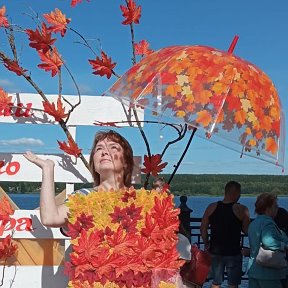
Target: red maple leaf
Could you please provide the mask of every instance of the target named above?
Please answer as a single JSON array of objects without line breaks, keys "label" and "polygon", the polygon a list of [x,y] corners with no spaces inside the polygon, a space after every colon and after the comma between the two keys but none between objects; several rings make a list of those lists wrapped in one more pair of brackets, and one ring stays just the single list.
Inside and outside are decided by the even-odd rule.
[{"label": "red maple leaf", "polygon": [[132,0],[128,0],[127,6],[120,5],[120,8],[122,12],[122,16],[126,19],[121,23],[124,25],[128,25],[133,23],[138,24],[139,24],[139,20],[141,16],[141,6],[139,6],[137,7],[135,2]]},{"label": "red maple leaf", "polygon": [[80,217],[77,217],[77,219],[75,223],[74,224],[68,223],[68,228],[67,235],[74,239],[78,237],[82,230],[83,229],[88,230],[93,227],[94,227],[93,220],[93,215],[86,215],[85,213],[81,213]]},{"label": "red maple leaf", "polygon": [[[72,0],[70,5],[72,6],[70,7],[74,7],[82,2],[82,0]],[[89,2],[89,0],[86,1]]]},{"label": "red maple leaf", "polygon": [[9,23],[5,15],[6,11],[6,7],[3,5],[1,9],[0,7],[0,27],[5,27],[5,28],[9,27]]},{"label": "red maple leaf", "polygon": [[14,214],[14,211],[7,197],[6,198],[5,196],[1,198],[0,205],[0,220],[6,221],[7,220],[11,217],[9,216]]},{"label": "red maple leaf", "polygon": [[125,192],[121,199],[124,202],[128,202],[130,198],[136,199],[136,193],[134,188],[132,187],[127,191]]},{"label": "red maple leaf", "polygon": [[79,221],[76,221],[74,224],[68,223],[68,231],[66,232],[69,237],[71,237],[71,239],[76,239],[79,235],[82,229],[82,227]]},{"label": "red maple leaf", "polygon": [[116,65],[116,63],[112,63],[112,59],[108,57],[105,53],[106,52],[101,51],[101,58],[100,58],[97,56],[95,60],[88,60],[94,70],[93,74],[102,76],[106,75],[106,76],[109,80],[113,72],[113,69]]},{"label": "red maple leaf", "polygon": [[69,140],[68,138],[68,142],[67,144],[64,140],[63,142],[57,141],[59,145],[59,148],[63,151],[70,155],[72,155],[76,157],[79,157],[80,152],[81,154],[82,149],[79,149],[78,145],[76,144],[74,140],[70,138]]},{"label": "red maple leaf", "polygon": [[142,40],[138,43],[136,43],[134,44],[135,48],[135,54],[138,55],[148,55],[154,52],[152,51],[154,50],[149,49],[149,45],[150,45],[146,40]]},{"label": "red maple leaf", "polygon": [[56,121],[60,122],[60,121],[68,116],[68,115],[69,114],[65,113],[65,109],[61,100],[61,97],[58,97],[57,104],[57,109],[54,102],[50,103],[46,101],[43,101],[42,103],[44,108],[44,112],[45,112],[50,115],[54,117]]},{"label": "red maple leaf", "polygon": [[65,14],[64,14],[57,8],[56,7],[54,12],[53,10],[50,14],[43,14],[44,18],[46,19],[48,23],[52,25],[53,26],[48,27],[48,31],[55,32],[55,33],[60,32],[63,38],[66,32],[68,23],[72,20],[70,18],[66,18]]},{"label": "red maple leaf", "polygon": [[147,174],[150,173],[155,177],[157,177],[160,172],[165,168],[168,163],[167,162],[161,163],[161,155],[159,154],[154,154],[156,155],[151,155],[150,159],[149,156],[145,155],[144,156],[144,162],[143,164],[145,168],[141,169],[141,171]]},{"label": "red maple leaf", "polygon": [[18,61],[14,60],[13,61],[8,59],[5,59],[4,61],[4,65],[8,70],[13,72],[17,74],[18,76],[22,76],[27,70],[23,69],[20,65],[19,67]]},{"label": "red maple leaf", "polygon": [[54,77],[59,72],[61,67],[63,63],[62,59],[57,50],[56,47],[53,47],[53,50],[46,53],[42,53],[41,51],[38,51],[40,58],[43,63],[39,64],[38,63],[38,67],[45,70],[46,71],[51,71],[51,76]]},{"label": "red maple leaf", "polygon": [[0,259],[4,259],[5,260],[10,257],[14,255],[17,250],[17,245],[13,243],[11,236],[12,235],[7,235],[5,238],[0,240]]},{"label": "red maple leaf", "polygon": [[45,23],[42,23],[42,29],[41,31],[37,29],[34,31],[30,29],[26,29],[25,31],[28,36],[30,41],[29,46],[36,49],[37,51],[41,51],[44,53],[45,53],[50,50],[51,46],[53,45],[56,40],[55,38],[53,39],[51,39],[52,34],[51,33],[48,29]]}]

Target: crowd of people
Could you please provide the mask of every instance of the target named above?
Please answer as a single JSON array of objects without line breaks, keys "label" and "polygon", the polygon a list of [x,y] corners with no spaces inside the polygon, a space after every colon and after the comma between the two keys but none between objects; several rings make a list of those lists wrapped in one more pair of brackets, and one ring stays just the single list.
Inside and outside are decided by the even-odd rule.
[{"label": "crowd of people", "polygon": [[[242,273],[242,262],[243,256],[249,256],[247,271],[249,282],[249,288],[288,288],[288,267],[277,268],[273,267],[268,267],[258,263],[257,256],[261,245],[265,250],[276,251],[283,251],[283,257],[288,250],[288,238],[287,234],[288,223],[287,218],[288,212],[283,208],[279,208],[277,202],[277,197],[270,193],[263,193],[258,196],[255,203],[255,210],[257,217],[251,222],[248,208],[238,202],[241,195],[241,185],[234,181],[229,181],[225,187],[224,200],[210,204],[205,211],[202,221],[200,231],[205,247],[210,253],[212,260],[211,270],[212,286],[214,288],[220,287],[224,279],[224,272],[226,270],[228,286],[231,288],[237,288],[241,283]],[[241,246],[241,237],[242,233],[248,235],[250,249],[243,249]],[[210,228],[210,235],[207,234]]]},{"label": "crowd of people", "polygon": [[[241,185],[234,181],[226,183],[223,200],[210,204],[205,211],[200,229],[205,248],[210,253],[212,261],[211,268],[212,288],[221,287],[224,277],[224,272],[227,273],[228,284],[230,288],[237,288],[241,284],[243,251],[240,240],[243,233],[248,234],[250,249],[245,251],[244,256],[249,256],[248,270],[249,288],[288,288],[288,268],[277,269],[262,266],[256,262],[256,258],[261,245],[266,249],[274,251],[288,251],[288,213],[285,209],[277,207],[277,197],[269,193],[264,193],[258,196],[255,205],[256,219],[251,222],[248,208],[239,203],[241,192]],[[91,189],[77,191],[74,193],[88,193],[92,191],[115,191],[125,187],[130,187],[133,167],[133,151],[128,141],[115,131],[110,131],[97,133],[94,140],[89,163],[95,186]],[[57,205],[55,201],[54,174],[54,161],[42,159],[31,152],[27,152],[24,156],[30,161],[42,169],[42,184],[40,196],[40,214],[43,225],[53,227],[66,227],[69,210],[65,203]],[[192,210],[187,205],[187,196],[181,196],[180,211],[179,250],[183,250],[183,244],[187,252],[191,240],[190,217]],[[164,179],[160,178],[153,182],[153,189],[160,190],[165,183]],[[182,257],[189,261],[191,257],[185,252]]]}]

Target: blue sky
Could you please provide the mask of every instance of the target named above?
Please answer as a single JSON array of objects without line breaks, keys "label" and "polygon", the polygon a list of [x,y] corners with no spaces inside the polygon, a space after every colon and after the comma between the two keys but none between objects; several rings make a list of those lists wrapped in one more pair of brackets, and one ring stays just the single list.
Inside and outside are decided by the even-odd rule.
[{"label": "blue sky", "polygon": [[[134,26],[136,42],[144,39],[148,40],[154,50],[173,45],[206,45],[223,50],[227,50],[235,34],[241,36],[233,53],[253,63],[268,74],[276,86],[282,102],[283,110],[287,112],[288,76],[288,4],[287,0],[271,1],[265,0],[219,1],[207,0],[195,1],[189,0],[167,1],[162,0],[152,1],[137,1],[142,7],[142,15],[139,25]],[[68,0],[31,1],[9,0],[0,3],[0,7],[6,5],[7,13],[13,22],[25,28],[33,26],[33,21],[25,14],[40,13],[48,13],[58,7],[71,19],[71,26],[88,39],[95,39],[90,43],[99,50],[99,38],[103,49],[117,64],[115,71],[121,75],[132,66],[129,27],[121,24],[123,20],[119,6],[126,1],[103,1],[98,0],[84,1],[75,8],[71,8]],[[283,174],[280,168],[256,159],[244,156],[241,160],[238,153],[196,137],[193,142],[180,168],[178,173],[222,173],[245,174]],[[59,152],[56,140],[65,140],[64,134],[59,127],[46,127],[38,125],[21,127],[14,125],[0,124],[0,152],[22,152],[28,149],[55,153]],[[112,85],[117,79],[113,77],[109,80],[92,75],[87,59],[94,59],[93,55],[83,46],[73,43],[77,38],[70,33],[58,47],[81,89],[82,93],[88,95],[100,95]],[[24,33],[19,33],[17,40],[21,64],[31,70],[33,78],[47,94],[57,94],[57,78],[53,79],[44,72],[35,69],[39,61],[35,52],[28,49]],[[36,92],[25,81],[0,67],[0,87],[10,92]],[[153,154],[160,153],[164,143],[169,137],[169,133],[161,130],[160,127],[149,127],[146,131],[151,144]],[[138,131],[124,128],[119,130],[131,143],[136,155],[145,154],[144,145]],[[93,136],[97,128],[83,127],[77,131],[77,141],[87,154],[91,145]],[[176,163],[184,147],[185,139],[168,151],[164,160],[169,162],[169,166],[164,172],[171,172],[171,166]],[[70,80],[64,77],[64,94],[75,94],[75,90]],[[7,42],[0,40],[0,49],[7,51]],[[28,142],[16,140],[23,138],[30,138]],[[284,174],[287,174],[287,159]],[[162,140],[159,135],[165,136]]]}]

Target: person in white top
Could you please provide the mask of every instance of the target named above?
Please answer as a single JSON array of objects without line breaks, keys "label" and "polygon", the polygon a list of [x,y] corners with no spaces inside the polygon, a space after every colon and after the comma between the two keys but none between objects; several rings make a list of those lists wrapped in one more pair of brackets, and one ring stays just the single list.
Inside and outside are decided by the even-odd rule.
[{"label": "person in white top", "polygon": [[[126,187],[130,187],[133,168],[134,164],[133,159],[133,151],[130,145],[126,139],[116,132],[112,130],[104,131],[96,133],[90,156],[89,165],[94,181],[94,187],[105,191],[116,190]],[[33,153],[28,151],[24,154],[25,158],[42,169],[42,184],[40,194],[40,216],[42,224],[49,227],[65,227],[67,223],[69,209],[64,203],[57,206],[55,200],[54,168],[55,164],[52,160],[42,159]]]}]

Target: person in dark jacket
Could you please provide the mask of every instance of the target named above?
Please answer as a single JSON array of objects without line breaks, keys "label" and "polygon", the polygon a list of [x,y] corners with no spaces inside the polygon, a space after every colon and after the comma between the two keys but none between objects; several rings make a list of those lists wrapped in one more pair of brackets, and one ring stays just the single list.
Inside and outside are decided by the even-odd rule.
[{"label": "person in dark jacket", "polygon": [[288,211],[285,209],[281,207],[278,207],[276,215],[274,218],[274,220],[277,225],[281,230],[285,232],[288,237]]},{"label": "person in dark jacket", "polygon": [[[226,268],[228,284],[229,288],[236,288],[241,284],[242,268],[241,241],[241,233],[247,233],[250,220],[249,209],[245,206],[237,203],[240,198],[241,192],[241,185],[237,182],[231,181],[226,184],[224,198],[222,201],[215,202],[209,205],[206,210],[203,217],[200,229],[202,238],[206,249],[210,252],[212,259],[211,275],[213,280],[212,285],[213,288],[221,287],[221,285],[224,279],[224,272]],[[208,231],[209,227],[211,232],[209,240]]]}]

